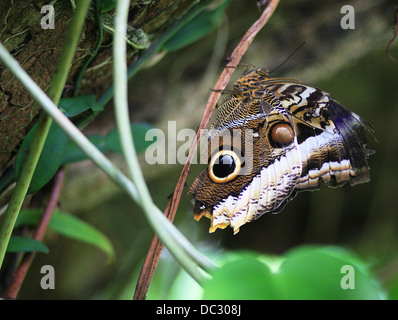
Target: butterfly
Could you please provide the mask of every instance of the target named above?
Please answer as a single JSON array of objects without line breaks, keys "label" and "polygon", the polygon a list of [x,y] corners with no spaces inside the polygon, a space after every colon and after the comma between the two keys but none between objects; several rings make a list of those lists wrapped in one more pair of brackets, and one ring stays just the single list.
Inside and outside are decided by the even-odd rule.
[{"label": "butterfly", "polygon": [[210,232],[230,226],[236,234],[242,225],[254,220],[266,213],[278,213],[301,191],[319,189],[322,183],[334,188],[349,182],[351,186],[370,181],[368,159],[374,151],[366,148],[369,136],[374,134],[374,128],[366,121],[336,101],[326,92],[291,79],[277,78],[269,78],[266,69],[254,68],[243,74],[233,86],[232,93],[227,97],[219,108],[217,116],[209,130],[206,154],[208,158],[208,167],[200,173],[193,183],[189,191],[194,197],[194,217],[198,221],[203,215],[211,220]]}]

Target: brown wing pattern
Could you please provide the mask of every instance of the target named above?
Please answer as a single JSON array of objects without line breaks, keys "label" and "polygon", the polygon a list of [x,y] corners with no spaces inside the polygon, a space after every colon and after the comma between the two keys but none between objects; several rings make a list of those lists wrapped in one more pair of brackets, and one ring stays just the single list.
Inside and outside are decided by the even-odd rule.
[{"label": "brown wing pattern", "polygon": [[234,91],[219,108],[219,112],[210,130],[208,150],[209,166],[196,179],[190,189],[195,199],[194,215],[198,221],[203,215],[211,219],[210,231],[231,226],[236,234],[242,225],[255,219],[266,213],[279,213],[298,191],[318,189],[322,183],[334,187],[348,182],[352,185],[369,181],[368,157],[371,153],[366,147],[368,133],[372,131],[370,125],[360,117],[331,99],[326,92],[289,79],[268,78],[264,69],[254,69],[242,76],[234,85]]}]

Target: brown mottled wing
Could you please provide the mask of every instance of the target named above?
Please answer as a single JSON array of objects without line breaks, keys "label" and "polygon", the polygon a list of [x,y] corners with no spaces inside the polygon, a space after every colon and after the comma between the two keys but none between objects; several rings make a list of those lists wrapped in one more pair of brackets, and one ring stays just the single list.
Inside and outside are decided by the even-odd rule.
[{"label": "brown mottled wing", "polygon": [[295,123],[301,157],[303,162],[302,176],[298,182],[297,189],[317,189],[322,182],[332,187],[339,186],[347,182],[353,185],[369,181],[369,170],[367,160],[372,151],[367,149],[368,135],[373,133],[372,127],[364,120],[357,115],[330,98],[327,93],[318,89],[304,85],[280,81],[277,85],[273,84],[270,89],[278,96],[282,104],[295,118]]},{"label": "brown mottled wing", "polygon": [[[208,173],[214,168],[210,166],[197,177],[190,190],[194,195],[195,201],[194,216],[199,220],[203,215],[211,219],[210,231],[230,225],[236,233],[242,225],[255,219],[265,213],[279,213],[298,191],[318,189],[322,183],[334,187],[348,182],[352,185],[369,181],[368,157],[372,152],[366,148],[368,134],[372,132],[370,125],[354,113],[332,100],[326,92],[288,79],[268,79],[263,69],[256,69],[242,76],[234,85],[235,93],[228,98],[220,108],[219,113],[210,131],[208,151],[209,160],[215,154],[211,143],[226,133],[232,136],[234,131],[240,130],[240,140],[231,139],[229,144],[222,140],[221,149],[233,148],[241,159],[242,172],[233,179],[222,183],[213,181]],[[295,136],[288,144],[278,146],[273,143],[270,132],[274,124],[281,124],[290,127]],[[252,147],[248,147],[247,137],[252,138]]]}]

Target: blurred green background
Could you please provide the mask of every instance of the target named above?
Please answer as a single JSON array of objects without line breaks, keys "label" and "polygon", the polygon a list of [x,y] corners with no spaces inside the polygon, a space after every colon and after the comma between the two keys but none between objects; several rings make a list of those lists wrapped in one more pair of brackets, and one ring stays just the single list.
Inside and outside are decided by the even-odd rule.
[{"label": "blurred green background", "polygon": [[[272,70],[278,67],[305,41],[304,46],[273,73],[272,77],[290,77],[326,91],[335,99],[373,124],[376,131],[377,142],[372,142],[371,147],[377,152],[370,158],[371,182],[353,187],[347,186],[335,189],[324,187],[319,191],[301,193],[279,215],[265,215],[256,221],[243,226],[235,237],[230,228],[208,234],[210,221],[203,219],[199,222],[193,221],[191,196],[184,192],[174,224],[203,252],[213,256],[225,250],[244,249],[269,254],[281,254],[302,244],[332,244],[351,249],[363,259],[372,263],[376,275],[382,283],[389,284],[398,275],[398,164],[398,132],[395,124],[398,118],[398,64],[391,61],[386,55],[386,47],[393,34],[395,1],[301,1],[281,1],[275,13],[253,42],[242,62]],[[37,255],[19,295],[20,299],[95,299],[132,298],[136,279],[153,236],[139,208],[102,173],[87,160],[68,167],[68,173],[60,203],[61,210],[75,215],[95,226],[109,237],[115,247],[116,261],[110,265],[104,253],[93,247],[48,232],[46,240],[51,253]],[[130,82],[129,100],[132,122],[146,122],[163,129],[167,128],[167,121],[177,121],[177,129],[188,128],[197,130],[208,96],[228,56],[246,31],[260,14],[256,1],[231,0],[227,10],[220,17],[219,27],[204,38],[180,50],[167,53],[159,62],[139,72]],[[182,165],[147,165],[142,154],[141,162],[152,196],[160,208],[164,209],[178,179]],[[161,290],[166,291],[178,269],[165,249],[151,289],[154,297],[161,297]],[[104,134],[115,127],[111,104],[86,130],[86,134],[99,133]],[[53,265],[56,273],[55,290],[41,290],[40,285],[40,267],[45,264]],[[343,30],[340,26],[341,6],[349,3],[355,10],[355,29]],[[187,181],[189,186],[203,166],[194,165]],[[124,163],[119,155],[111,154],[111,159],[122,168]],[[398,43],[393,43],[390,54],[398,60]],[[233,76],[235,80],[243,71],[238,69]]]}]

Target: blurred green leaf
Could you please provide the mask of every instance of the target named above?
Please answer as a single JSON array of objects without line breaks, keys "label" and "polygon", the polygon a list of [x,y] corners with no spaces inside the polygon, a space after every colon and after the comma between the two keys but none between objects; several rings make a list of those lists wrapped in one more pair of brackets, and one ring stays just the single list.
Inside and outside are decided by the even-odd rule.
[{"label": "blurred green leaf", "polygon": [[[32,178],[30,186],[28,190],[28,194],[35,193],[47,183],[48,183],[57,171],[58,170],[63,158],[65,149],[68,141],[68,137],[54,121],[51,126],[46,140],[35,171]],[[34,134],[37,127],[37,123],[28,133],[23,141],[17,156],[16,163],[16,177],[19,177],[23,164],[26,160]]]},{"label": "blurred green leaf", "polygon": [[[28,191],[28,195],[34,193],[41,189],[46,184],[50,181],[59,168],[63,160],[65,151],[68,143],[68,137],[58,125],[54,121],[51,126],[41,154]],[[80,96],[72,98],[67,98],[61,99],[59,106],[65,115],[72,117],[77,115],[89,109],[99,110],[99,106],[96,102],[94,95],[89,95],[85,96]],[[17,155],[15,172],[18,180],[24,161],[25,163],[30,148],[37,125],[36,123],[25,137]]]},{"label": "blurred green leaf", "polygon": [[[120,153],[122,152],[118,133],[116,129],[112,129],[106,136],[96,135],[86,137],[103,153],[112,152]],[[146,132],[154,127],[146,123],[137,123],[131,125],[134,143],[135,144],[136,152],[139,153],[145,150],[154,141],[145,141]],[[62,164],[66,164],[83,160],[88,159],[88,158],[73,141],[69,141],[65,151],[63,161],[62,159]]]},{"label": "blurred green leaf", "polygon": [[100,106],[96,100],[95,95],[83,95],[81,96],[65,98],[62,98],[59,103],[59,106],[61,110],[66,116],[70,118],[82,113],[90,108],[94,111],[102,111]]},{"label": "blurred green leaf", "polygon": [[101,232],[86,222],[81,220],[74,216],[56,211],[50,223],[50,228],[62,235],[70,238],[90,244],[105,252],[108,256],[109,259],[113,261],[115,257],[114,254],[114,250],[112,244],[108,238]]},{"label": "blurred green leaf", "polygon": [[12,236],[10,239],[7,249],[7,252],[39,252],[48,253],[49,251],[48,247],[41,242],[31,238],[27,237],[16,236]]},{"label": "blurred green leaf", "polygon": [[230,259],[212,274],[213,278],[205,282],[203,287],[204,291],[203,299],[304,299],[325,300],[329,299],[346,300],[360,299],[369,300],[385,298],[385,294],[378,283],[373,277],[367,265],[361,261],[353,253],[338,247],[322,247],[304,246],[289,252],[284,256],[283,261],[276,261],[274,257],[242,254],[241,256],[235,254],[234,258]]},{"label": "blurred green leaf", "polygon": [[[154,127],[146,123],[136,123],[131,125],[131,127],[135,148],[137,153],[144,151],[149,145],[153,143],[153,141],[145,141],[145,136],[148,130]],[[110,131],[105,138],[105,145],[107,149],[114,152],[121,153],[122,150],[117,129],[113,129],[115,130]]]},{"label": "blurred green leaf", "polygon": [[229,4],[229,0],[223,0],[225,1],[220,1],[218,6],[210,6],[197,15],[194,19],[181,28],[175,35],[164,44],[162,49],[169,51],[176,51],[193,43],[199,40],[207,35],[219,26],[222,16]]},{"label": "blurred green leaf", "polygon": [[389,299],[396,300],[398,300],[398,276],[395,276],[392,280],[391,279],[387,285],[388,287],[388,293]]},{"label": "blurred green leaf", "polygon": [[245,257],[228,263],[219,268],[212,274],[213,279],[204,284],[204,299],[227,300],[239,299],[244,300],[250,300],[277,299],[281,298],[279,292],[279,285],[276,283],[279,279],[273,275],[268,266],[253,257]]},{"label": "blurred green leaf", "polygon": [[[104,234],[97,229],[86,222],[74,216],[58,211],[54,211],[52,218],[49,224],[49,228],[61,235],[92,245],[106,253],[110,261],[115,260],[115,254],[112,243],[110,241]],[[22,210],[16,223],[16,227],[23,225],[36,225],[39,223],[41,216],[41,210]]]},{"label": "blurred green leaf", "polygon": [[[384,294],[377,282],[373,278],[367,265],[350,252],[338,247],[315,247],[309,246],[299,248],[291,251],[286,254],[286,259],[281,266],[279,272],[284,281],[284,294],[287,299],[334,299],[345,300],[362,299],[366,300],[383,298]],[[345,283],[350,283],[354,288],[343,288]]]},{"label": "blurred green leaf", "polygon": [[[88,159],[87,155],[72,141],[69,140],[65,150],[64,157],[63,156],[62,164],[67,164],[84,160]],[[104,136],[98,135],[92,135],[87,137],[91,143],[93,143],[102,153],[106,153],[108,150],[106,149]]]},{"label": "blurred green leaf", "polygon": [[116,5],[116,0],[101,0],[101,12],[104,13],[112,10],[115,9]]}]

